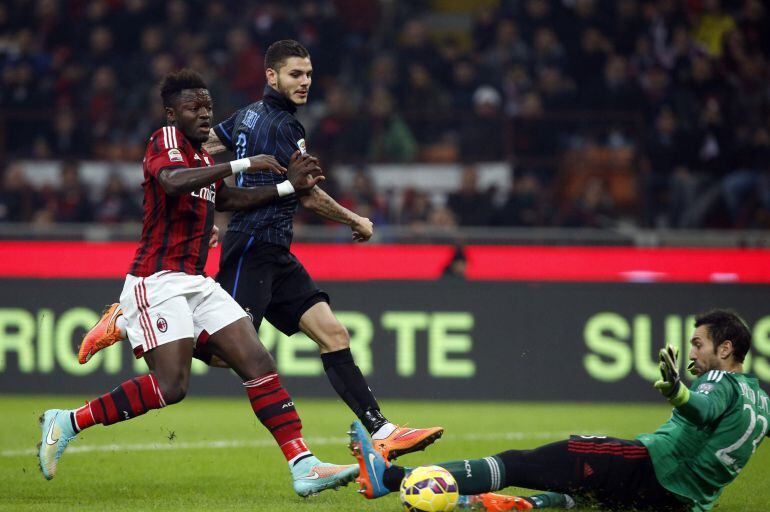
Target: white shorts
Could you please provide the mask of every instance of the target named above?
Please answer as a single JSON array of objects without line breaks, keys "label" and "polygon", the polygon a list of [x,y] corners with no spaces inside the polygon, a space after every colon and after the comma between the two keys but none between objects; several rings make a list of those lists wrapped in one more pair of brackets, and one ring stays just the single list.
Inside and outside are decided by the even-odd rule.
[{"label": "white shorts", "polygon": [[128,337],[136,357],[163,344],[191,337],[197,343],[199,339],[203,340],[230,324],[248,315],[240,305],[211,278],[200,275],[191,275],[175,271],[162,271],[145,278],[127,274],[120,301],[127,324]]}]

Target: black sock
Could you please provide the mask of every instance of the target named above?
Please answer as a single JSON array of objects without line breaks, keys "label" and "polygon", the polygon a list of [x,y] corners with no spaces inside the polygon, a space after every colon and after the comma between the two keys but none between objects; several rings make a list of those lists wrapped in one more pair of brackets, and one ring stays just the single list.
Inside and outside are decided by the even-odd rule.
[{"label": "black sock", "polygon": [[371,434],[388,422],[381,413],[379,406],[363,375],[353,359],[350,349],[346,348],[338,351],[321,354],[324,369],[330,382],[337,393],[362,422]]},{"label": "black sock", "polygon": [[397,465],[391,465],[390,467],[386,468],[383,474],[383,483],[388,490],[392,492],[398,492],[400,489],[401,483],[405,476],[406,472],[405,468]]}]

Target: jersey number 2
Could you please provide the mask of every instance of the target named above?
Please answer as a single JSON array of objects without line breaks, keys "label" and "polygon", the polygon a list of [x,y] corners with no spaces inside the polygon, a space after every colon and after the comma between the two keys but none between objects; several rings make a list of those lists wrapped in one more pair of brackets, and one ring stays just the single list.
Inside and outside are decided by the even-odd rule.
[{"label": "jersey number 2", "polygon": [[745,433],[733,444],[716,452],[716,455],[718,459],[739,474],[742,468],[736,464],[736,460],[731,454],[741,448],[750,438],[755,429],[757,422],[761,423],[758,434],[752,442],[752,455],[756,450],[757,446],[764,436],[768,429],[768,421],[764,416],[756,414],[754,407],[750,404],[744,404],[744,410],[748,410],[750,414],[750,420],[749,425]]},{"label": "jersey number 2", "polygon": [[[245,133],[239,132],[237,137],[235,147],[235,154],[238,159],[245,158],[246,153],[247,141],[247,137]],[[236,183],[238,186],[242,186],[242,177],[240,172],[236,179]]]}]

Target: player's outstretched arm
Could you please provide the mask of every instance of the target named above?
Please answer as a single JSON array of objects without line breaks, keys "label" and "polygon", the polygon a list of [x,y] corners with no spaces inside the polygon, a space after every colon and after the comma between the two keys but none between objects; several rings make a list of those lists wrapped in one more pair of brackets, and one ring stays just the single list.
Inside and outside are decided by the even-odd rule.
[{"label": "player's outstretched arm", "polygon": [[[691,392],[681,380],[679,372],[678,350],[670,345],[660,350],[659,354],[661,378],[653,384],[683,416],[697,425],[703,425],[712,421],[723,413],[731,399],[730,394],[733,388],[717,382],[711,383],[707,382],[701,385],[707,386],[708,393]],[[689,365],[687,371],[691,371]]]},{"label": "player's outstretched arm", "polygon": [[[292,194],[305,192],[323,180],[322,171],[318,164],[317,159],[308,155],[301,155],[298,150],[292,157],[287,171],[280,167],[286,174],[288,179],[277,185],[270,185],[246,188],[242,187],[229,187],[223,183],[216,195],[216,210],[221,211],[239,211],[253,209],[269,203],[281,197]],[[256,159],[271,159],[278,165],[273,156],[262,155],[249,158],[256,169],[261,169],[265,166]]]},{"label": "player's outstretched arm", "polygon": [[242,172],[255,172],[266,170],[285,174],[285,169],[271,155],[259,155],[253,157],[241,159],[208,167],[180,168],[171,168],[163,169],[158,176],[158,180],[166,193],[173,196],[180,195],[192,192],[234,174]]},{"label": "player's outstretched arm", "polygon": [[373,236],[373,224],[368,218],[360,216],[339,204],[328,194],[318,187],[315,187],[306,195],[299,198],[304,207],[309,209],[321,217],[350,226],[352,233],[353,240],[359,242],[366,242]]},{"label": "player's outstretched arm", "polygon": [[210,154],[216,154],[221,153],[227,150],[226,146],[222,142],[215,132],[212,127],[209,132],[209,137],[207,141],[203,143],[203,148]]}]

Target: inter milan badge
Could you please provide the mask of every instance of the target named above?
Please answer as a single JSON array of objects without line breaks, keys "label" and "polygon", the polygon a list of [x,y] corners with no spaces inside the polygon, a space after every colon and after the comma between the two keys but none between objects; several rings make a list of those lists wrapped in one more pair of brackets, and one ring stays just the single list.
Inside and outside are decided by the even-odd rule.
[{"label": "inter milan badge", "polygon": [[157,327],[160,332],[164,333],[167,331],[168,325],[166,320],[162,317],[158,317],[156,324]]}]

